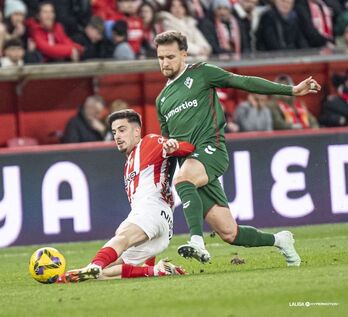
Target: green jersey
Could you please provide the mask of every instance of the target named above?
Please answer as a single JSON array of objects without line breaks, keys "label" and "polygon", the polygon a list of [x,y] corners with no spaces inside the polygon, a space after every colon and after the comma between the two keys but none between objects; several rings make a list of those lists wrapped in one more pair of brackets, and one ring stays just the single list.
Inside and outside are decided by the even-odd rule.
[{"label": "green jersey", "polygon": [[157,112],[161,127],[162,134],[181,141],[188,141],[198,147],[213,143],[217,146],[224,141],[224,132],[225,120],[224,113],[219,101],[215,88],[224,88],[228,87],[242,89],[250,92],[262,94],[292,95],[292,86],[277,84],[261,78],[249,76],[241,76],[226,71],[218,67],[205,63],[199,63],[191,65],[187,65],[183,73],[173,80],[168,82],[159,95],[156,100],[156,104]]}]

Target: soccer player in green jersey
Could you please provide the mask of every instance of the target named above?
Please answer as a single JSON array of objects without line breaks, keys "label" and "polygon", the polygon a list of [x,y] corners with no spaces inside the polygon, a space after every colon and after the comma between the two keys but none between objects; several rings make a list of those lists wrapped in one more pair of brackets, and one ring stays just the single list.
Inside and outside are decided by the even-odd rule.
[{"label": "soccer player in green jersey", "polygon": [[180,170],[174,181],[175,187],[182,202],[185,216],[190,231],[191,241],[179,247],[178,253],[187,258],[194,258],[204,263],[210,261],[210,253],[205,249],[203,237],[203,218],[207,221],[215,232],[225,241],[233,245],[253,247],[266,246],[277,246],[285,256],[288,266],[299,266],[301,260],[294,247],[294,241],[292,233],[288,231],[284,231],[274,234],[263,232],[249,226],[238,225],[230,212],[227,199],[218,179],[227,169],[229,162],[224,135],[225,118],[215,88],[220,87],[228,87],[246,90],[253,93],[302,96],[311,93],[317,93],[320,89],[320,85],[310,77],[295,86],[278,84],[258,77],[236,75],[220,68],[203,62],[191,65],[186,64],[187,50],[187,38],[177,31],[168,31],[158,35],[155,39],[161,72],[169,80],[155,101],[161,128],[163,135],[194,144],[196,149],[192,154],[185,158],[179,160]]}]

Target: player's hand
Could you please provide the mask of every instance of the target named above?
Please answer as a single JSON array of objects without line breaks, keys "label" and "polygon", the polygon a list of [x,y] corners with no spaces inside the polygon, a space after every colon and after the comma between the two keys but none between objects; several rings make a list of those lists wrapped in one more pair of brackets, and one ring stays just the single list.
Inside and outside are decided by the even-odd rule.
[{"label": "player's hand", "polygon": [[179,148],[179,144],[177,140],[175,139],[168,139],[163,145],[163,147],[167,154],[170,154],[178,150]]},{"label": "player's hand", "polygon": [[316,93],[321,90],[321,86],[317,83],[318,82],[311,77],[313,76],[311,76],[309,77],[298,84],[299,85],[294,86],[292,91],[294,96],[302,96],[306,95],[310,93]]}]

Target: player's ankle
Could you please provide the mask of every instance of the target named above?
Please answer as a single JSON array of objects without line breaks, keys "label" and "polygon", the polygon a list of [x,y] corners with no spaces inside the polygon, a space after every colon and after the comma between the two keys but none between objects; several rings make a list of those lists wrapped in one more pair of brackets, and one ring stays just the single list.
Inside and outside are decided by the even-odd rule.
[{"label": "player's ankle", "polygon": [[196,244],[200,247],[204,249],[205,249],[205,245],[204,241],[203,236],[197,235],[192,235],[190,241]]}]

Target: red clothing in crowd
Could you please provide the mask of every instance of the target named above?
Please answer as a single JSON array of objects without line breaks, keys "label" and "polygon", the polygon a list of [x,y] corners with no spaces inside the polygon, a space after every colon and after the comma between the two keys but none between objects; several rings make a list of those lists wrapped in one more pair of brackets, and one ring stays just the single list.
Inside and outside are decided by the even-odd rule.
[{"label": "red clothing in crowd", "polygon": [[132,48],[135,54],[139,54],[144,37],[144,29],[142,20],[138,17],[132,16],[128,16],[124,15],[117,10],[117,0],[92,0],[92,11],[93,15],[100,16],[104,21],[110,20],[114,21],[123,20],[127,22],[128,28],[128,41]]},{"label": "red clothing in crowd", "polygon": [[33,18],[29,18],[27,22],[29,37],[35,42],[37,50],[43,55],[45,59],[61,60],[63,59],[70,58],[72,53],[72,49],[75,48],[79,51],[80,55],[83,51],[83,47],[80,45],[72,41],[66,34],[63,27],[60,23],[56,22],[53,27],[51,31],[46,30],[40,25],[38,21]]},{"label": "red clothing in crowd", "polygon": [[144,27],[141,18],[135,17],[127,17],[125,16],[121,19],[126,21],[128,26],[128,41],[132,48],[135,54],[139,54],[140,52],[142,43],[144,39],[145,33]]},{"label": "red clothing in crowd", "polygon": [[92,11],[93,15],[95,15],[99,16],[104,20],[117,20],[121,18],[122,17],[120,14],[117,10],[117,0],[92,0]]}]

